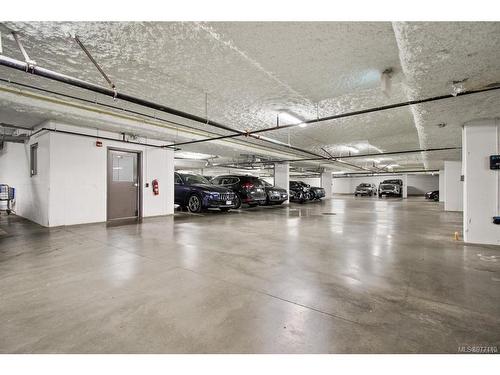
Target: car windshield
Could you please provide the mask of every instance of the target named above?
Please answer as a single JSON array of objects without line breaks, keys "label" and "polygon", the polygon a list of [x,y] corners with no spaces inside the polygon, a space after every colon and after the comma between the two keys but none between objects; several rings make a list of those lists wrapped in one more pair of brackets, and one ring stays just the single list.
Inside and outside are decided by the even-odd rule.
[{"label": "car windshield", "polygon": [[212,184],[204,177],[199,175],[195,175],[187,174],[186,175],[182,175],[182,177],[184,181],[187,185],[204,184]]},{"label": "car windshield", "polygon": [[267,187],[273,187],[273,185],[264,180],[258,180],[265,185]]}]

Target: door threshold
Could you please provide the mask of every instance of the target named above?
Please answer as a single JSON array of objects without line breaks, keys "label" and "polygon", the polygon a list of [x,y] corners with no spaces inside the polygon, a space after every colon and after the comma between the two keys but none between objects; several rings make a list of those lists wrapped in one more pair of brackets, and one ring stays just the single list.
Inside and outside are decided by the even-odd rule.
[{"label": "door threshold", "polygon": [[128,218],[124,218],[110,219],[106,222],[106,226],[108,227],[112,227],[117,226],[135,224],[140,223],[142,222],[142,218],[138,217],[130,217]]}]

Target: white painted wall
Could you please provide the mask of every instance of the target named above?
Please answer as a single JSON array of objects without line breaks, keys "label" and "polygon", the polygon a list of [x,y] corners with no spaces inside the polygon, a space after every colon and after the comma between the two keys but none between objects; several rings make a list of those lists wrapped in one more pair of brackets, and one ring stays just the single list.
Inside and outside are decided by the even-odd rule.
[{"label": "white painted wall", "polygon": [[440,192],[439,196],[439,200],[440,202],[444,202],[445,200],[445,186],[444,169],[443,169],[439,171],[439,185],[438,189]]},{"label": "white painted wall", "polygon": [[[48,226],[49,179],[50,174],[49,151],[50,139],[48,135],[42,134],[33,137],[27,144],[10,143],[6,143],[4,149],[0,153],[0,183],[9,185],[16,189],[16,197],[13,209],[19,215],[44,226]],[[34,176],[30,177],[30,146],[35,143],[38,143],[38,174]]]},{"label": "white painted wall", "polygon": [[[38,176],[29,177],[29,145],[8,144],[7,149],[0,155],[0,181],[5,181],[18,189],[16,208],[17,214],[45,226],[57,226],[106,221],[107,178],[107,147],[142,152],[143,205],[142,210],[143,217],[173,214],[174,206],[174,197],[173,174],[174,170],[173,151],[115,141],[102,140],[103,147],[96,147],[95,139],[61,133],[43,132],[36,138],[31,138],[30,143],[38,142]],[[95,135],[97,131],[49,121],[42,126]],[[152,192],[151,183],[152,179],[159,179],[160,193],[157,197]],[[119,134],[100,131],[100,136],[105,137],[119,138]],[[149,188],[144,187],[146,182],[150,184]],[[148,144],[155,141],[148,140]]]},{"label": "white painted wall", "polygon": [[407,174],[407,185],[408,195],[423,195],[430,191],[439,190],[439,175],[415,175]]},{"label": "white painted wall", "polygon": [[492,217],[500,215],[500,170],[489,170],[489,155],[500,155],[500,119],[495,119],[470,122],[465,124],[463,132],[463,156],[464,178],[464,242],[500,245],[500,226],[492,223]]},{"label": "white painted wall", "polygon": [[423,195],[427,192],[433,190],[437,190],[438,186],[438,176],[426,175],[407,175],[396,174],[392,175],[382,175],[363,177],[333,177],[333,194],[353,194],[356,187],[361,183],[372,183],[378,186],[383,180],[399,178],[403,180],[403,197],[410,195]]},{"label": "white painted wall", "polygon": [[445,199],[444,197],[445,202],[444,207],[445,211],[463,211],[463,182],[461,181],[462,167],[460,161],[444,161],[444,172],[445,187],[444,191]]},{"label": "white painted wall", "polygon": [[335,178],[334,176],[332,186],[333,190],[333,194],[353,194],[354,192],[355,186],[353,187],[354,183],[352,178]]}]

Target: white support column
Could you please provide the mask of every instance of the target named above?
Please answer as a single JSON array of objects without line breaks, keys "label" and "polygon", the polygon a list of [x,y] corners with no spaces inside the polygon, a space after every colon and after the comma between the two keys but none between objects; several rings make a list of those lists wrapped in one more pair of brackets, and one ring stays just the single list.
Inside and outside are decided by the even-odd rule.
[{"label": "white support column", "polygon": [[[289,196],[289,163],[276,163],[274,166],[274,185],[281,188],[286,189]],[[285,204],[286,204],[290,201],[286,201]]]},{"label": "white support column", "polygon": [[444,169],[440,170],[439,171],[439,202],[445,202],[445,178]]},{"label": "white support column", "polygon": [[462,169],[460,161],[444,161],[444,167],[445,193],[444,191],[445,208],[444,206],[445,211],[463,211],[463,182],[461,181],[461,177]]},{"label": "white support column", "polygon": [[325,198],[328,199],[332,198],[333,192],[332,184],[333,184],[332,174],[332,170],[325,170],[322,174],[321,172],[320,181],[321,186],[325,191]]},{"label": "white support column", "polygon": [[402,198],[406,199],[407,198],[408,186],[408,178],[407,174],[406,174],[402,175],[403,186],[402,197]]},{"label": "white support column", "polygon": [[462,156],[464,168],[464,197],[463,201],[464,209],[464,242],[498,245],[500,244],[500,225],[493,224],[493,216],[500,216],[500,170],[494,170],[490,169],[489,161],[490,155],[500,155],[500,119],[488,119],[469,122],[464,125],[463,132],[463,145]]}]

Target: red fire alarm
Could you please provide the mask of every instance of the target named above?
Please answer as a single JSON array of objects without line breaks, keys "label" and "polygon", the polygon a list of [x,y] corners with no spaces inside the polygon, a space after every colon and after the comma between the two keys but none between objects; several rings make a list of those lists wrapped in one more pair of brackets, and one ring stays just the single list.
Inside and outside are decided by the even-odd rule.
[{"label": "red fire alarm", "polygon": [[102,141],[97,140],[96,143],[96,147],[102,147],[103,143],[102,145]]}]

